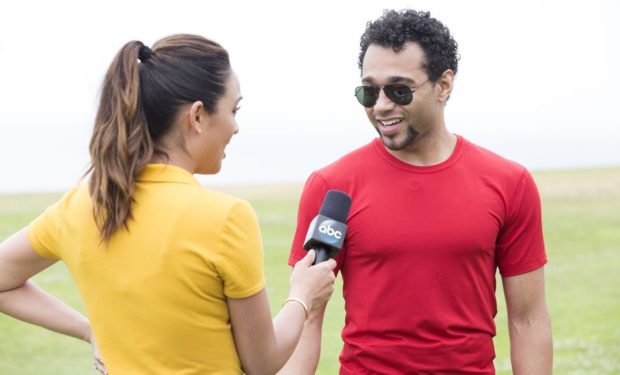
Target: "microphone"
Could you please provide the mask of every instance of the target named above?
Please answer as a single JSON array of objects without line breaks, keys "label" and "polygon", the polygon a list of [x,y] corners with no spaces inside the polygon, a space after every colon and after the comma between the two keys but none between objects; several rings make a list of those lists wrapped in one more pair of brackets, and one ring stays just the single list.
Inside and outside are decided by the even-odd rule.
[{"label": "microphone", "polygon": [[351,205],[351,197],[347,194],[338,190],[329,190],[325,196],[318,215],[314,218],[309,227],[304,243],[303,248],[306,250],[314,249],[316,253],[316,257],[313,264],[317,264],[337,255],[343,245],[346,233],[347,227],[345,223],[349,213]]}]

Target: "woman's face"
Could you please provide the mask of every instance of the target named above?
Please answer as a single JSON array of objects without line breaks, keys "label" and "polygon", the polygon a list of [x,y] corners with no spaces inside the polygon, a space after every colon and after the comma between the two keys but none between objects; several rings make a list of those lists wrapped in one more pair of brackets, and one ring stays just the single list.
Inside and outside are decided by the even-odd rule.
[{"label": "woman's face", "polygon": [[239,108],[239,103],[242,98],[240,92],[240,86],[239,81],[235,73],[231,70],[230,75],[226,83],[226,91],[217,104],[216,111],[210,114],[205,113],[202,127],[203,131],[200,134],[200,146],[197,151],[196,160],[196,169],[195,173],[204,174],[214,174],[220,172],[222,160],[225,156],[225,149],[234,134],[239,131],[236,121],[235,116]]}]

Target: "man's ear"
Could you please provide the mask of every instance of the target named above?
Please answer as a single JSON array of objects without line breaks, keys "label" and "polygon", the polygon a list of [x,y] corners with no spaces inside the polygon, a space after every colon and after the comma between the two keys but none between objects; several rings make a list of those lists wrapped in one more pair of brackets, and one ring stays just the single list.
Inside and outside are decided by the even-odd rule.
[{"label": "man's ear", "polygon": [[437,85],[439,88],[438,100],[445,104],[447,101],[452,91],[455,75],[451,69],[446,69],[442,74],[437,81]]}]

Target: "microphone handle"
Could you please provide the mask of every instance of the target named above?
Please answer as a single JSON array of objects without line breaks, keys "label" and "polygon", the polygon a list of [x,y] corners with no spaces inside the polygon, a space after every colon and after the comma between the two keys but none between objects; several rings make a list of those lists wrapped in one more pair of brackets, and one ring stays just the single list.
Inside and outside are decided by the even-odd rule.
[{"label": "microphone handle", "polygon": [[315,259],[313,263],[313,265],[323,262],[329,259],[330,258],[329,256],[330,252],[324,247],[318,247],[314,248],[316,254]]}]

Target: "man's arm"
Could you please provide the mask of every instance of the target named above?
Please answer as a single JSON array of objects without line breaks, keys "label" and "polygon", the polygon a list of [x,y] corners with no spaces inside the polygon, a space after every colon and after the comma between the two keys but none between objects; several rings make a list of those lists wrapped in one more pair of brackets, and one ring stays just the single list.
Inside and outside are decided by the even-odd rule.
[{"label": "man's arm", "polygon": [[326,306],[326,303],[312,310],[309,319],[305,322],[301,337],[295,349],[293,354],[282,369],[277,373],[280,375],[314,375],[318,366],[320,355],[321,346],[322,328]]},{"label": "man's arm", "polygon": [[511,358],[513,374],[518,375],[552,374],[552,339],[550,318],[545,299],[544,266],[533,271],[523,274],[503,278],[503,285],[507,308],[511,351]]}]

